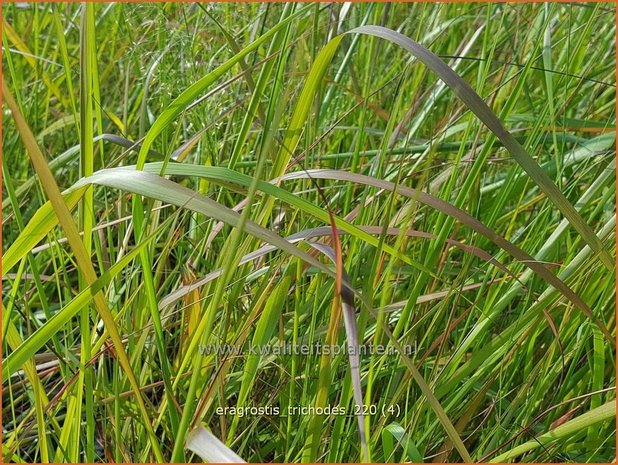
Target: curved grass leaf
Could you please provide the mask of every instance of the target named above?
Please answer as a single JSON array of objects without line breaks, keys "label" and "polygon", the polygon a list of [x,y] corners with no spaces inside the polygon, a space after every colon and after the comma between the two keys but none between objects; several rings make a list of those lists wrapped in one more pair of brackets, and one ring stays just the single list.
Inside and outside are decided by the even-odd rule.
[{"label": "curved grass leaf", "polygon": [[[64,230],[81,274],[89,286],[96,282],[97,277],[93,267],[69,210],[64,202],[60,191],[32,132],[10,92],[5,81],[2,81],[2,94],[11,111],[14,121],[43,187]],[[109,333],[120,363],[128,378],[131,386],[136,395],[138,406],[157,461],[163,461],[162,452],[152,426],[143,397],[129,359],[124,347],[116,324],[102,292],[97,292],[94,297],[95,306]]]},{"label": "curved grass leaf", "polygon": [[604,247],[599,238],[557,187],[515,138],[503,125],[499,119],[489,107],[467,82],[463,79],[436,55],[423,46],[404,35],[391,29],[379,26],[362,26],[347,32],[351,34],[356,33],[365,34],[381,38],[396,44],[408,51],[431,70],[438,75],[476,116],[497,136],[515,160],[527,173],[580,234],[584,240],[600,258],[604,265],[611,271],[614,267],[614,261]]},{"label": "curved grass leaf", "polygon": [[[497,137],[520,165],[580,234],[584,240],[600,258],[609,271],[614,268],[614,261],[594,232],[551,180],[514,137],[502,124],[496,115],[467,82],[438,57],[423,46],[402,34],[391,29],[379,26],[362,26],[346,32],[346,34],[364,34],[384,39],[396,44],[405,49],[434,72]],[[338,35],[326,44],[317,56],[305,83],[289,125],[280,155],[273,170],[273,177],[280,176],[296,148],[314,96],[323,77],[344,35]]]},{"label": "curved grass leaf", "polygon": [[[110,169],[96,172],[93,176],[79,180],[71,189],[78,189],[93,184],[114,188],[140,195],[201,213],[234,226],[238,224],[240,220],[239,214],[209,198],[194,191],[162,177],[143,171],[120,169]],[[278,235],[252,221],[247,221],[245,228],[247,232],[264,241],[270,243],[314,266],[327,274],[332,275],[331,271],[310,255],[294,246]]]},{"label": "curved grass leaf", "polygon": [[569,437],[598,423],[606,421],[616,417],[616,399],[587,412],[574,419],[568,421],[552,430],[537,437],[530,441],[515,447],[509,451],[491,459],[488,463],[503,463],[519,456],[527,452],[553,443],[561,439]]},{"label": "curved grass leaf", "polygon": [[199,426],[193,430],[187,435],[186,448],[194,452],[207,462],[212,463],[244,463],[246,462],[209,431],[203,427]]},{"label": "curved grass leaf", "polygon": [[546,267],[537,260],[486,226],[481,222],[464,211],[435,196],[404,186],[397,186],[391,182],[364,175],[336,170],[318,169],[289,173],[283,176],[280,180],[287,180],[311,177],[315,179],[327,179],[352,182],[360,184],[372,186],[402,195],[436,209],[456,219],[470,228],[486,237],[536,273],[573,303],[587,316],[592,319],[610,342],[615,346],[615,341],[612,335],[601,321],[594,317],[590,308],[582,299],[582,298]]}]

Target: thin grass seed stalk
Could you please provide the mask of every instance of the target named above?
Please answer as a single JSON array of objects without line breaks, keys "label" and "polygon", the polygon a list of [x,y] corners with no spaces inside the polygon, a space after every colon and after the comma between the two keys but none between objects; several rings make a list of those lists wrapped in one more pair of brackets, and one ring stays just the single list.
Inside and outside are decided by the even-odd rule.
[{"label": "thin grass seed stalk", "polygon": [[9,2],[2,5],[4,95],[3,135],[3,462],[353,462],[609,462],[615,458],[615,69],[615,5],[608,3],[285,3],[162,3],[50,4]]}]

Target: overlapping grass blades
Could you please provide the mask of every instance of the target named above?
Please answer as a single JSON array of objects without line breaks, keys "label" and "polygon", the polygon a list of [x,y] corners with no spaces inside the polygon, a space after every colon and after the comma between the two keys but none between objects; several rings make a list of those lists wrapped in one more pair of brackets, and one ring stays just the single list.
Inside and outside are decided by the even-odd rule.
[{"label": "overlapping grass blades", "polygon": [[556,428],[510,450],[491,459],[489,463],[498,463],[513,459],[527,452],[536,448],[543,447],[562,438],[578,433],[583,429],[616,417],[616,401],[614,400],[585,413],[556,427]]},{"label": "overlapping grass blades", "polygon": [[[599,239],[555,185],[506,128],[502,124],[490,108],[466,82],[437,56],[430,52],[427,48],[398,32],[381,26],[362,26],[347,32],[351,34],[359,33],[378,37],[392,42],[405,49],[439,76],[466,105],[501,141],[514,158],[552,202],[559,209],[597,254],[609,271],[613,268],[614,262]],[[291,136],[282,145],[293,153],[299,136],[301,122],[305,120],[309,107],[307,101],[311,101],[318,85],[343,37],[339,36],[328,43],[315,61],[300,99],[301,103],[293,117],[288,132]]]},{"label": "overlapping grass blades", "polygon": [[[2,94],[7,104],[10,108],[21,137],[57,217],[64,230],[74,254],[81,273],[88,285],[93,285],[97,278],[91,262],[81,241],[77,228],[63,199],[59,189],[48,167],[42,152],[36,143],[35,138],[23,117],[7,86],[3,80]],[[123,345],[112,314],[109,309],[102,292],[96,292],[94,299],[95,304],[101,318],[104,322],[117,352],[119,360],[136,395],[138,406],[156,458],[162,462],[163,457],[157,438],[152,427],[148,413],[136,378],[132,370],[130,362]]]},{"label": "overlapping grass blades", "polygon": [[[16,100],[4,111],[3,292],[3,461],[199,461],[191,430],[207,444],[205,460],[294,461],[607,461],[613,459],[615,269],[607,259],[615,253],[615,94],[613,5],[604,4],[362,4],[142,4],[74,5],[3,4],[3,71]],[[329,344],[385,347],[394,351],[351,359],[346,355],[211,353],[204,348]],[[23,149],[23,134],[50,155],[43,179],[33,172]],[[294,406],[345,407],[348,415],[286,414]],[[278,407],[280,414],[255,417],[222,409],[257,406]],[[24,113],[19,132],[14,125],[15,105]],[[50,203],[50,170],[58,187]],[[349,408],[361,405],[373,413],[361,415]],[[324,264],[318,253],[327,254],[336,265]],[[82,278],[89,262],[95,274]]]}]

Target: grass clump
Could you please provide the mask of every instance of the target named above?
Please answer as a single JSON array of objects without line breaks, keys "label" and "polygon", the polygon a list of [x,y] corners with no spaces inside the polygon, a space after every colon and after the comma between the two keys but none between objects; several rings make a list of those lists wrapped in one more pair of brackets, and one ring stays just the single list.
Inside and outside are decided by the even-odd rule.
[{"label": "grass clump", "polygon": [[59,4],[3,3],[3,310],[2,314],[3,458],[5,462],[193,461],[242,459],[248,462],[453,461],[607,462],[615,457],[615,5],[608,3],[544,4],[294,4]]}]

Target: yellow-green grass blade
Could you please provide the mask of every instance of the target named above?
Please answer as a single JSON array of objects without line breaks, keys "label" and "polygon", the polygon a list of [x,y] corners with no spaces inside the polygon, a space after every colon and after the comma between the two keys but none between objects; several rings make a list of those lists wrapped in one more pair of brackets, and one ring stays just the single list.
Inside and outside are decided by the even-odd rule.
[{"label": "yellow-green grass blade", "polygon": [[[45,422],[46,418],[44,413],[44,409],[49,402],[42,383],[37,373],[36,367],[30,356],[23,361],[24,373],[32,386],[35,405],[37,430],[37,434],[41,445],[41,460],[45,463],[49,463],[49,444],[47,436],[47,428]],[[5,337],[10,347],[14,349],[20,347],[23,343],[22,339],[17,329],[12,321],[9,320]],[[16,438],[16,434],[3,437],[3,443],[10,446]],[[10,379],[10,373],[3,375],[3,379]],[[5,314],[3,307],[3,315]]]},{"label": "yellow-green grass blade", "polygon": [[571,436],[590,427],[609,420],[616,417],[616,400],[612,400],[581,415],[568,421],[552,430],[537,437],[491,459],[488,463],[504,463],[513,459],[527,452],[540,447],[544,447]]},{"label": "yellow-green grass blade", "polygon": [[154,233],[143,239],[137,246],[85,288],[42,326],[29,336],[25,341],[12,344],[13,351],[4,358],[2,362],[3,377],[8,378],[28,362],[40,348],[44,346],[51,337],[71,321],[71,319],[93,300],[94,296],[102,290],[137,257],[141,250],[152,242],[158,234]]},{"label": "yellow-green grass blade", "polygon": [[[91,347],[90,306],[86,304],[80,312],[80,333],[81,337],[80,352],[80,370],[74,394],[70,396],[69,404],[75,402],[74,428],[66,435],[62,435],[58,450],[69,450],[68,460],[75,462],[79,461],[79,450],[82,425],[82,404],[85,397],[86,435],[85,460],[92,463],[95,454],[93,392],[93,368],[85,364],[92,358]],[[94,4],[85,2],[82,6],[80,33],[80,177],[91,176],[94,170],[93,79],[94,70],[96,65],[94,18]],[[94,190],[91,185],[84,193],[78,209],[79,230],[83,232],[82,239],[87,257],[92,257],[92,231],[94,220]],[[80,272],[79,281],[80,290],[87,287],[87,282]]]},{"label": "yellow-green grass blade", "polygon": [[[63,200],[61,193],[31,130],[22,115],[7,86],[6,81],[2,81],[2,92],[5,100],[10,109],[17,128],[44,189],[64,230],[74,255],[80,271],[89,285],[95,282],[97,277],[92,264],[79,235],[77,228],[66,205]],[[149,435],[156,459],[163,461],[163,456],[158,441],[151,424],[144,400],[140,391],[137,379],[134,374],[112,314],[108,307],[102,292],[98,292],[93,298],[98,312],[104,322],[116,351],[120,362],[136,395],[139,409],[144,423],[144,427]]]},{"label": "yellow-green grass blade", "polygon": [[271,172],[271,178],[277,178],[284,173],[288,163],[293,155],[296,149],[302,133],[307,121],[308,114],[313,105],[313,100],[318,89],[322,82],[328,67],[332,60],[343,37],[341,35],[336,37],[327,43],[317,56],[312,66],[296,104],[282,144],[276,160]]},{"label": "yellow-green grass blade", "polygon": [[[491,130],[429,68],[394,42],[361,33],[345,34],[335,48],[323,49],[337,35],[369,23],[392,28],[428,48],[467,81],[595,232],[611,256],[615,257],[615,74],[611,69],[615,31],[613,5],[472,5],[379,3],[313,4],[197,94],[153,140],[141,170],[135,167],[144,134],[177,97],[305,4],[144,4],[136,9],[127,4],[94,5],[96,44],[91,91],[94,168],[145,171],[215,200],[283,238],[342,276],[338,268],[311,250],[310,237],[339,251],[330,241],[339,235],[349,277],[354,286],[359,342],[374,355],[360,360],[363,402],[372,412],[364,417],[369,454],[360,449],[354,388],[347,355],[268,354],[249,361],[246,345],[269,337],[268,344],[346,343],[337,283],[321,270],[236,226],[189,208],[87,181],[72,188],[85,173],[77,165],[91,155],[81,148],[80,25],[82,5],[4,3],[3,16],[28,51],[3,34],[4,67],[9,88],[41,148],[84,243],[84,191],[93,192],[92,262],[98,278],[155,234],[103,288],[166,461],[203,461],[186,449],[185,434],[201,424],[246,461],[409,462],[463,461],[441,419],[449,420],[475,462],[489,460],[615,398],[615,353],[605,334],[559,290],[515,256],[464,222],[413,197],[348,179],[309,178],[315,168],[364,175],[429,194],[456,207],[529,255],[575,292],[614,336],[615,276]],[[80,272],[75,256],[28,156],[5,101],[3,152],[4,263],[12,266],[3,276],[3,349],[7,357],[60,312],[78,296],[83,306],[5,381],[3,461],[43,461],[46,440],[48,461],[70,461],[91,455],[86,399],[94,399],[95,436],[94,461],[156,461],[135,394]],[[612,461],[615,429],[611,418],[507,461]],[[290,414],[288,406],[346,406],[346,415]],[[80,314],[90,305],[91,360],[80,360],[86,333],[80,329]],[[255,417],[229,410],[241,406],[279,406],[280,414]],[[94,393],[77,382],[83,365],[93,368]],[[263,314],[266,302],[279,292],[283,307]],[[219,351],[223,345],[241,349],[226,356]],[[50,404],[37,397],[37,379]],[[183,429],[169,416],[186,416]],[[21,340],[6,339],[14,328]],[[25,371],[34,362],[34,379]],[[426,395],[415,375],[425,380]],[[59,89],[60,101],[47,83]]]}]

